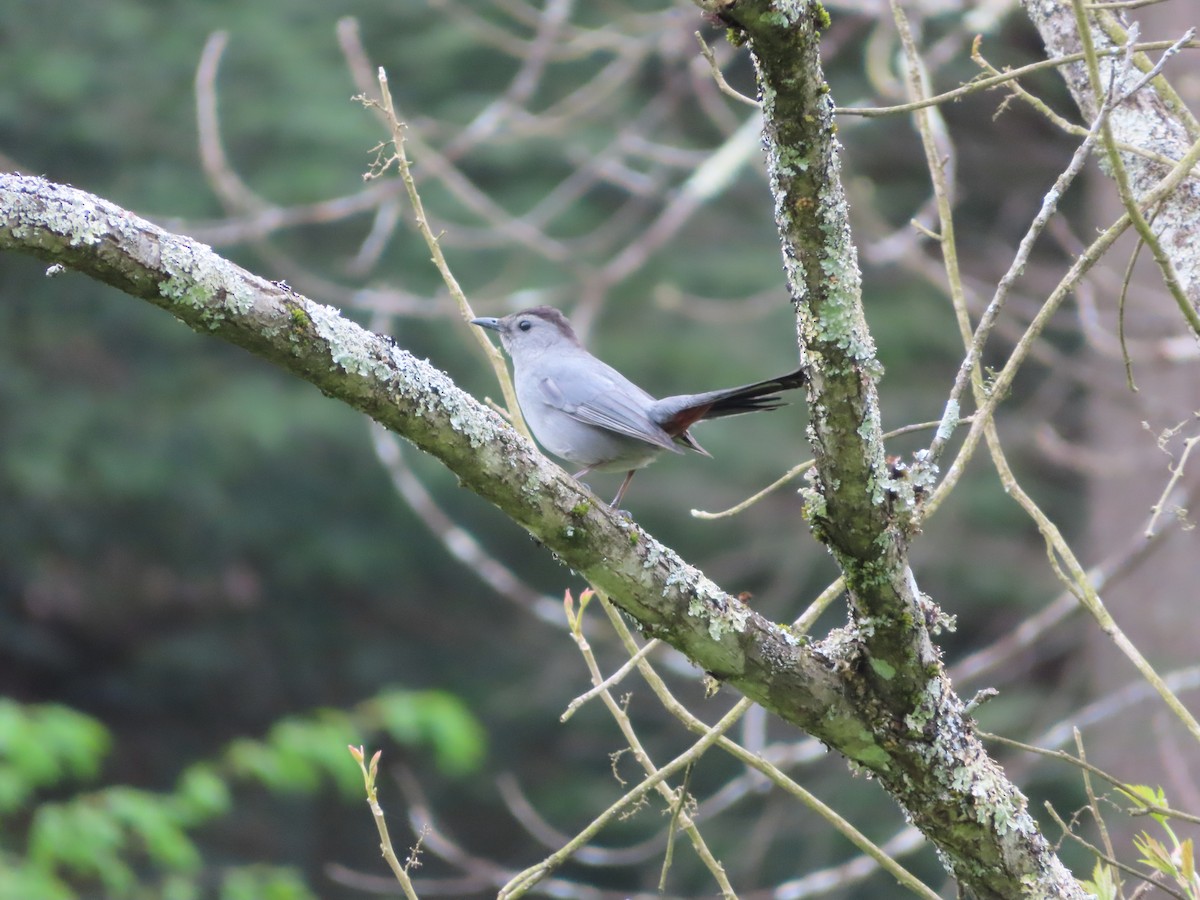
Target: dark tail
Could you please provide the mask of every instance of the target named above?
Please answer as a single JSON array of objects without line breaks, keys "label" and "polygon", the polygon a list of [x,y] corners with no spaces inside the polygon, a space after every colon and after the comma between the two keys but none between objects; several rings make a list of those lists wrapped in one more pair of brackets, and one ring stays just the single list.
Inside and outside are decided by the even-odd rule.
[{"label": "dark tail", "polygon": [[656,402],[651,410],[651,418],[673,436],[682,436],[691,425],[698,421],[778,408],[787,404],[776,394],[801,387],[807,382],[803,370],[797,370],[790,374],[744,386],[691,395],[682,395],[664,398]]},{"label": "dark tail", "polygon": [[805,375],[800,369],[787,375],[745,386],[721,391],[715,391],[703,396],[716,396],[706,413],[699,418],[706,419],[717,418],[762,410],[774,409],[788,404],[776,395],[780,392],[803,387],[806,381]]}]

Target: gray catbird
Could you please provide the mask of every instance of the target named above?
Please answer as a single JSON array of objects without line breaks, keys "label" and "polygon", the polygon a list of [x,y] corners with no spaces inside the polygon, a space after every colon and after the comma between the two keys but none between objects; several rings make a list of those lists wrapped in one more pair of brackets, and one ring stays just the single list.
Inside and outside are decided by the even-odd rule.
[{"label": "gray catbird", "polygon": [[682,454],[684,447],[709,456],[687,430],[698,421],[784,406],[775,393],[804,385],[805,377],[801,371],[742,387],[656,399],[584,349],[563,313],[546,305],[501,317],[474,318],[471,324],[498,331],[503,346],[513,360],[515,389],[521,411],[532,432],[546,450],[583,468],[573,476],[578,479],[590,471],[624,471],[628,472],[611,506],[617,508],[636,470],[655,460],[664,450]]}]

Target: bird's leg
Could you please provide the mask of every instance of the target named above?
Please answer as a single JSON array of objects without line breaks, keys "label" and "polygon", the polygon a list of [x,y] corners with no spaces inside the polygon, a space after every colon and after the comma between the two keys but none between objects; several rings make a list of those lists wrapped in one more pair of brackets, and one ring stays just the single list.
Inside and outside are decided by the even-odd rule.
[{"label": "bird's leg", "polygon": [[[619,505],[633,477],[637,470],[635,469],[628,472],[617,493],[613,501],[609,504],[611,509],[619,510]],[[578,481],[583,476],[589,473],[594,467],[588,466],[573,474],[573,478]],[[584,487],[589,487],[585,483]]]},{"label": "bird's leg", "polygon": [[619,505],[631,481],[637,470],[633,469],[628,472],[617,493],[614,499],[609,507],[614,510],[619,510]]},{"label": "bird's leg", "polygon": [[580,482],[581,485],[589,490],[591,490],[589,485],[580,480],[582,477],[592,471],[593,466],[588,466],[571,475],[573,479]]}]

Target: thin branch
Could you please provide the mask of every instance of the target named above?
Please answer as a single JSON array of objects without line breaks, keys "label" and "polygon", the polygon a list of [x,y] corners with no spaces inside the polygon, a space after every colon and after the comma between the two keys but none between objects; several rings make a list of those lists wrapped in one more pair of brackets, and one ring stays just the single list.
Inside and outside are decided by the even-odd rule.
[{"label": "thin branch", "polygon": [[[511,774],[503,774],[497,778],[497,785],[502,799],[512,815],[527,832],[546,848],[554,850],[570,839],[570,835],[551,825],[539,814]],[[661,852],[666,839],[660,834],[656,834],[648,839],[636,844],[621,847],[601,846],[592,844],[580,848],[572,857],[573,862],[587,866],[602,867],[628,866],[644,862]]]},{"label": "thin branch", "polygon": [[[875,117],[887,116],[907,113],[957,100],[963,96],[1000,85],[1009,81],[1049,69],[1054,69],[1084,60],[1084,53],[1076,53],[1032,63],[990,78],[981,78],[967,83],[956,89],[931,97],[889,107],[835,107],[834,111],[836,115]],[[1133,49],[1137,51],[1166,50],[1176,46],[1176,41],[1156,41],[1136,44]],[[1106,48],[1098,52],[1100,56],[1118,55],[1124,52],[1124,48]],[[1183,46],[1189,49],[1200,48],[1200,42],[1191,41]]]},{"label": "thin branch", "polygon": [[697,31],[694,35],[700,47],[700,52],[709,65],[713,79],[722,92],[741,103],[761,109],[761,104],[756,100],[746,96],[730,86],[722,73],[711,48],[705,41],[701,33]]},{"label": "thin branch", "polygon": [[543,621],[556,627],[562,627],[561,603],[538,592],[506,566],[485,550],[473,534],[456,523],[439,507],[426,487],[406,463],[398,437],[375,423],[371,423],[370,429],[374,451],[397,492],[443,546],[447,552],[461,563],[464,569],[477,577],[492,590]]},{"label": "thin branch", "polygon": [[1116,853],[1096,794],[1093,787],[1092,774],[1086,767],[1087,759],[1082,736],[1079,730],[1075,729],[1074,736],[1079,761],[1086,765],[1081,770],[1081,776],[1088,801],[1088,805],[1097,828],[1107,856],[1115,857]]},{"label": "thin branch", "polygon": [[[1080,608],[1072,591],[1064,590],[1036,615],[1025,617],[1016,627],[988,646],[971,654],[952,666],[951,673],[955,682],[973,680],[1002,669],[1021,652],[1032,646],[1047,632]],[[1087,576],[1098,592],[1112,589],[1126,576],[1148,561],[1154,551],[1163,545],[1163,540],[1168,531],[1160,530],[1149,540],[1140,532],[1132,534],[1125,546],[1100,563],[1088,570]],[[1195,490],[1185,497],[1195,496]]]},{"label": "thin branch", "polygon": [[[448,265],[438,239],[431,230],[405,151],[405,125],[396,117],[385,70],[381,67],[377,72],[381,98],[376,101],[362,96],[364,107],[379,109],[390,129],[393,154],[386,158],[381,156],[375,168],[363,179],[379,177],[394,162],[397,166],[410,200],[416,225],[431,253],[432,259],[451,295],[458,305],[461,318],[468,323],[475,315],[459,283]],[[471,329],[473,336],[490,362],[500,384],[512,424],[527,439],[532,440],[517,403],[515,391],[502,354],[478,329]]]},{"label": "thin branch", "polygon": [[[978,734],[983,739],[1021,750],[1028,753],[1068,763],[1084,772],[1100,778],[1118,789],[1138,806],[1131,812],[1138,814],[1151,814],[1164,816],[1195,824],[1200,824],[1200,816],[1192,814],[1166,806],[1144,803],[1135,786],[1080,758],[1064,751],[1044,748],[999,735],[982,731]],[[1074,729],[1074,733],[1078,735],[1078,729]]]},{"label": "thin branch", "polygon": [[[798,783],[767,762],[758,754],[752,753],[724,735],[724,731],[749,707],[750,701],[743,698],[713,727],[696,718],[687,707],[676,699],[654,669],[644,661],[638,667],[641,674],[665,708],[690,730],[701,735],[702,744],[714,736],[719,747],[744,764],[760,772],[788,794],[816,812],[863,853],[891,875],[904,887],[919,896],[934,900],[937,895],[835,811]],[[636,642],[625,623],[610,604],[604,603],[603,608],[629,653],[636,653]]]},{"label": "thin branch", "polygon": [[421,837],[412,849],[406,862],[401,864],[394,850],[383,810],[378,801],[376,782],[378,773],[378,764],[383,751],[377,751],[367,763],[363,748],[351,746],[349,751],[358,764],[362,773],[368,802],[381,842],[381,852],[408,900],[419,900],[408,872],[408,869],[419,865]]},{"label": "thin branch", "polygon": [[731,711],[704,738],[660,768],[626,793],[558,850],[540,862],[518,874],[503,887],[498,896],[502,900],[523,896],[537,883],[567,861],[576,849],[586,844],[604,827],[624,810],[643,799],[651,790],[655,790],[669,778],[685,769],[692,761],[700,756],[725,730],[733,725],[737,718]]},{"label": "thin branch", "polygon": [[[735,505],[722,511],[712,512],[693,509],[689,513],[697,519],[712,520],[733,516],[745,511],[767,496],[790,482],[809,469],[815,464],[815,460],[809,459],[795,466],[771,484]],[[884,439],[888,439],[935,428],[940,424],[937,420],[907,425],[887,432],[883,435]],[[972,416],[966,416],[958,421],[970,423]]]},{"label": "thin branch", "polygon": [[1114,858],[1107,856],[1103,851],[1080,836],[1059,815],[1048,801],[1045,807],[1053,819],[1061,828],[1065,837],[1085,848],[1097,858],[1108,865],[1118,869],[1148,884],[1154,885],[1178,900],[1190,900],[1188,898],[1160,882],[1155,875],[1148,875]]},{"label": "thin branch", "polygon": [[[997,284],[994,294],[972,334],[961,291],[961,283],[952,249],[943,242],[943,250],[953,270],[950,274],[951,285],[960,284],[960,289],[952,289],[961,329],[967,344],[967,353],[959,367],[947,404],[947,409],[937,433],[927,452],[929,462],[936,464],[958,423],[959,399],[973,378],[977,402],[981,399],[982,377],[978,369],[978,361],[1014,284],[1027,265],[1034,246],[1054,214],[1066,190],[1082,170],[1099,136],[1101,127],[1111,112],[1112,106],[1105,103],[1084,140],[1076,149],[1069,164],[1045,195],[1041,206],[1022,239],[1007,270]],[[949,475],[926,508],[935,508],[946,494],[945,485],[950,484]],[[948,203],[941,205],[943,220],[943,234],[952,233],[949,223],[950,210]],[[935,174],[935,183],[940,179],[935,167],[930,167]]]},{"label": "thin branch", "polygon": [[[1002,369],[993,380],[986,401],[975,411],[975,418],[958,454],[927,505],[939,503],[961,476],[984,430],[984,424],[990,421],[997,407],[1007,396],[1017,372],[1054,314],[1076,285],[1131,225],[1127,212],[1085,248],[1056,286],[1021,336]],[[1149,208],[1176,189],[1200,160],[1200,141],[1197,141],[1169,174],[1143,198],[1143,204]]]},{"label": "thin branch", "polygon": [[659,646],[657,639],[652,639],[645,644],[625,663],[612,674],[581,695],[572,700],[560,718],[560,722],[566,722],[580,708],[590,700],[603,693],[620,683],[637,664]]},{"label": "thin branch", "polygon": [[[999,447],[993,428],[988,433],[989,444],[992,448],[994,461],[1006,490],[1035,522],[1045,541],[1051,565],[1060,579],[1095,619],[1102,632],[1107,635],[1159,695],[1168,708],[1185,726],[1196,741],[1200,743],[1200,724],[1175,693],[1116,623],[1069,546],[1057,528],[1017,481]],[[1062,570],[1058,564],[1060,560],[1066,568]]]},{"label": "thin branch", "polygon": [[1099,2],[1093,2],[1085,4],[1085,8],[1092,10],[1123,10],[1139,8],[1156,5],[1163,2],[1167,2],[1167,0],[1099,0]]},{"label": "thin branch", "polygon": [[1167,506],[1170,496],[1175,492],[1175,488],[1184,473],[1187,461],[1193,448],[1200,442],[1200,436],[1195,436],[1185,440],[1182,453],[1177,463],[1168,467],[1171,474],[1158,500],[1153,506],[1151,519],[1145,530],[1145,537],[1151,537],[1155,535],[1154,527],[1159,517]]},{"label": "thin branch", "polygon": [[218,196],[230,210],[239,211],[249,210],[260,211],[274,206],[250,189],[229,163],[221,138],[215,84],[221,58],[228,42],[229,32],[217,31],[209,36],[202,51],[194,82],[201,163],[203,169]]},{"label": "thin branch", "polygon": [[[721,864],[712,853],[690,816],[679,809],[673,820],[680,821],[697,855],[713,876],[724,898],[734,900],[736,895]],[[650,778],[654,778],[658,770],[637,735],[624,707],[605,689],[599,692],[605,706],[617,724],[635,759]],[[604,681],[600,668],[583,633],[584,608],[587,604],[587,594],[580,596],[578,613],[573,612],[571,598],[569,592],[566,598],[570,631],[589,671],[593,684],[601,685]],[[664,780],[656,783],[656,790],[669,808],[674,808],[678,794],[668,786]],[[704,753],[697,743],[694,754],[688,761],[686,771],[690,772],[693,765]],[[606,598],[600,593],[599,597],[607,612],[610,607]],[[728,721],[727,728],[736,722],[735,718]]]},{"label": "thin branch", "polygon": [[[1117,184],[1119,197],[1137,233],[1150,249],[1167,288],[1184,318],[1195,333],[1200,334],[1200,313],[1193,307],[1180,283],[1174,264],[1143,214],[1140,200],[1134,196],[1125,163],[1117,147],[1108,117],[1102,117],[1102,137],[1111,172]],[[1166,61],[1184,45],[1190,45],[1194,29],[1190,29],[1186,35],[1168,48],[1159,63],[1127,90],[1113,98],[1118,69],[1114,66],[1111,72],[1111,82],[1107,90],[1101,80],[1099,65],[1099,55],[1093,41],[1090,23],[1082,0],[1071,0],[1082,45],[1093,95],[1097,98],[1106,97],[1105,107],[1123,102],[1154,79]],[[1126,48],[1122,48],[1132,57],[1134,50],[1135,30]]]},{"label": "thin branch", "polygon": [[[437,895],[458,898],[475,895],[488,890],[496,891],[514,876],[515,870],[470,852],[453,839],[438,823],[417,779],[407,769],[400,769],[398,780],[407,802],[411,828],[424,835],[422,847],[427,851],[463,873],[463,877],[438,879],[426,877],[414,880],[414,884],[420,893],[430,896]],[[547,878],[539,884],[540,892],[546,896],[567,897],[576,900],[662,900],[657,895],[646,892],[632,894],[628,892],[604,891],[583,883],[562,878]]]}]

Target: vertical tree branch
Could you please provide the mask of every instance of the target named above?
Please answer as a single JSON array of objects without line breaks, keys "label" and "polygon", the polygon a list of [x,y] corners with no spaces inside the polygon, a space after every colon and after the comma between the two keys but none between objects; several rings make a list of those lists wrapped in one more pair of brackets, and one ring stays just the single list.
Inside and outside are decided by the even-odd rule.
[{"label": "vertical tree branch", "polygon": [[[1122,184],[1124,194],[1144,211],[1148,208],[1147,197],[1167,171],[1153,156],[1180,160],[1200,137],[1200,128],[1160,73],[1143,90],[1136,90],[1144,75],[1155,71],[1144,54],[1115,52],[1130,38],[1110,12],[1093,9],[1080,18],[1089,26],[1085,40],[1071,3],[1058,0],[1023,0],[1024,8],[1043,39],[1049,57],[1063,57],[1083,53],[1084,57],[1059,68],[1074,99],[1086,118],[1093,121],[1105,101],[1103,94],[1108,90],[1122,99],[1108,119],[1106,136],[1108,153],[1102,160],[1103,167]],[[1194,252],[1197,224],[1200,219],[1200,178],[1190,177],[1154,208],[1153,232],[1190,309],[1184,316],[1193,323],[1200,308],[1200,256]],[[1154,155],[1118,151],[1123,144],[1140,148]]]},{"label": "vertical tree branch", "polygon": [[818,54],[820,30],[829,23],[821,5],[802,0],[701,4],[730,27],[733,38],[747,42],[755,64],[764,112],[764,145],[788,284],[796,307],[802,362],[809,374],[810,434],[816,460],[806,509],[816,537],[826,543],[842,567],[856,630],[842,637],[855,643],[861,653],[861,694],[883,755],[865,762],[930,839],[937,844],[952,871],[976,896],[1002,898],[1025,896],[1083,897],[1082,890],[1054,855],[1026,809],[1026,800],[984,751],[945,675],[926,628],[924,607],[906,558],[909,530],[921,489],[933,479],[934,469],[917,466],[915,478],[892,477],[885,463],[876,384],[881,371],[865,321],[856,252],[851,239],[830,98]]}]

